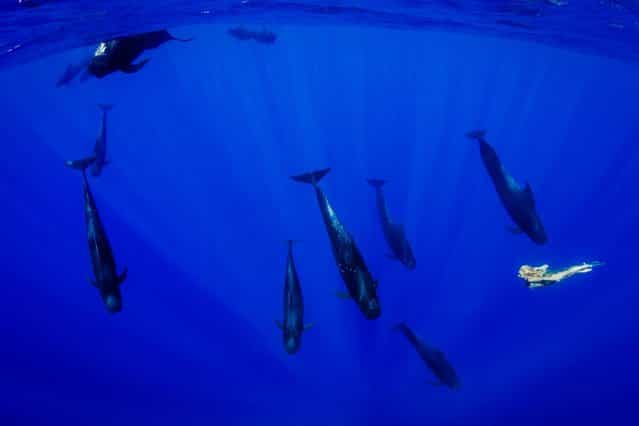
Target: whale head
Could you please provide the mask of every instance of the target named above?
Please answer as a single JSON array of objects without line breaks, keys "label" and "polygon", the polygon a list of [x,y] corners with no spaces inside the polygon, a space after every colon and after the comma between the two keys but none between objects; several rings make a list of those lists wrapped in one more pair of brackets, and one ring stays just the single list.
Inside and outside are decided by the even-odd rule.
[{"label": "whale head", "polygon": [[300,347],[300,338],[293,335],[290,335],[285,337],[284,342],[285,349],[288,354],[292,355],[298,352]]},{"label": "whale head", "polygon": [[108,312],[112,313],[116,313],[121,312],[122,308],[122,301],[121,296],[117,291],[112,293],[107,293],[102,296],[104,304]]}]

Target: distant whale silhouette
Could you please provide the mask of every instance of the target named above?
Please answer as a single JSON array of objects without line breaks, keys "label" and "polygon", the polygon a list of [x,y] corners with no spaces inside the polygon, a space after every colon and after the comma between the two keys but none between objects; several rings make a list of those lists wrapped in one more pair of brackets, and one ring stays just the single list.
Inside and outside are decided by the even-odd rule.
[{"label": "distant whale silhouette", "polygon": [[400,224],[393,223],[390,218],[386,204],[384,193],[382,188],[385,183],[385,180],[373,179],[368,179],[367,182],[375,188],[377,207],[383,232],[388,245],[393,253],[389,257],[399,261],[409,269],[415,269],[416,262],[409,242],[406,237],[405,233],[404,226]]},{"label": "distant whale silhouette", "polygon": [[340,274],[348,290],[348,294],[343,296],[355,301],[364,315],[368,319],[377,319],[381,314],[381,309],[377,293],[378,281],[373,279],[352,236],[347,232],[318,184],[321,179],[331,170],[324,169],[292,177],[294,181],[310,184],[314,187],[318,203],[331,244],[333,254]]},{"label": "distant whale silhouette", "polygon": [[79,160],[70,160],[66,162],[67,166],[73,168],[82,170],[91,165],[91,174],[96,177],[100,175],[104,166],[108,164],[109,162],[106,157],[106,145],[107,129],[106,124],[107,116],[107,112],[112,109],[112,105],[106,105],[102,104],[98,106],[102,111],[102,118],[100,126],[100,130],[94,146],[94,152],[92,156]]},{"label": "distant whale silhouette", "polygon": [[240,26],[232,28],[227,31],[229,35],[239,40],[243,41],[252,40],[265,44],[271,44],[275,43],[277,39],[277,35],[273,32],[267,30],[257,31],[253,31]]},{"label": "distant whale silhouette", "polygon": [[452,389],[460,389],[460,383],[455,371],[442,352],[425,344],[412,330],[406,323],[403,322],[396,325],[395,329],[403,334],[415,349],[422,360],[433,373],[437,377],[438,381],[435,385],[444,385]]},{"label": "distant whale silhouette", "polygon": [[292,354],[296,353],[300,349],[301,343],[302,333],[312,327],[312,324],[304,324],[304,303],[299,278],[296,269],[292,251],[293,241],[289,240],[284,291],[284,303],[283,322],[276,321],[276,325],[282,330],[283,336],[284,346],[287,353]]},{"label": "distant whale silhouette", "polygon": [[481,157],[501,201],[506,210],[518,228],[514,232],[525,232],[531,240],[538,244],[545,244],[548,239],[542,223],[536,210],[535,202],[532,190],[529,184],[522,186],[507,172],[501,163],[497,154],[493,147],[486,142],[484,130],[468,132],[466,136],[479,142]]}]

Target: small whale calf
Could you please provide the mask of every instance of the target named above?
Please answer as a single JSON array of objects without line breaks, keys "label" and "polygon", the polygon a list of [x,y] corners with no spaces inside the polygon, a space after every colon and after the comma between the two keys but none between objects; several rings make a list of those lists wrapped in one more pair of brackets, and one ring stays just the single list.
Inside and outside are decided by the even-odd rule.
[{"label": "small whale calf", "polygon": [[356,302],[364,316],[368,319],[377,319],[381,314],[381,308],[377,293],[378,281],[373,279],[354,240],[344,227],[318,184],[321,179],[331,170],[329,168],[291,177],[294,181],[313,185],[321,214],[331,243],[333,254],[340,274],[349,293],[341,296],[350,298]]},{"label": "small whale calf", "polygon": [[283,321],[276,321],[277,327],[282,331],[284,346],[287,353],[292,355],[299,351],[301,344],[302,333],[311,328],[314,324],[304,324],[304,303],[300,283],[293,256],[293,241],[289,240],[284,290]]},{"label": "small whale calf", "polygon": [[526,233],[533,242],[542,245],[546,243],[548,239],[543,225],[537,212],[533,193],[529,184],[522,186],[506,171],[493,147],[485,141],[485,132],[480,130],[467,133],[467,137],[479,142],[481,157],[501,201],[504,207],[518,228],[513,231]]},{"label": "small whale calf", "polygon": [[395,329],[403,334],[415,349],[423,361],[436,377],[438,381],[434,385],[443,385],[453,389],[460,389],[460,382],[454,369],[440,350],[433,348],[424,343],[412,330],[406,323],[403,322],[396,325]]},{"label": "small whale calf", "polygon": [[367,182],[375,188],[376,196],[376,202],[383,233],[387,243],[391,250],[390,258],[397,260],[409,269],[414,269],[416,265],[416,261],[410,244],[406,237],[403,225],[394,223],[391,220],[388,211],[383,190],[384,180],[374,179],[368,179]]},{"label": "small whale calf", "polygon": [[83,170],[90,166],[91,175],[95,177],[100,175],[105,165],[109,163],[106,156],[107,127],[107,112],[112,109],[112,105],[99,104],[99,107],[102,112],[102,118],[100,126],[100,130],[94,146],[94,150],[93,155],[83,159],[77,160],[70,160],[66,162],[67,167]]},{"label": "small whale calf", "polygon": [[121,274],[117,274],[116,264],[111,246],[96,206],[94,198],[87,179],[85,168],[82,168],[85,219],[89,249],[94,277],[91,281],[93,285],[99,292],[107,311],[111,313],[116,313],[122,311],[122,296],[120,288],[121,284],[126,280],[127,274],[126,266]]}]

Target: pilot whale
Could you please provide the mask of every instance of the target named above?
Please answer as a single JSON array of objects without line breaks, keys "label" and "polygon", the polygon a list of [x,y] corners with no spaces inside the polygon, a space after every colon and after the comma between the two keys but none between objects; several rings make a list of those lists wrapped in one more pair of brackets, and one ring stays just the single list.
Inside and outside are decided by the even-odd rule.
[{"label": "pilot whale", "polygon": [[534,242],[541,245],[545,244],[548,239],[543,225],[537,212],[533,193],[529,184],[522,186],[509,174],[503,166],[494,148],[485,141],[485,131],[481,130],[468,132],[466,136],[479,142],[481,158],[497,192],[502,204],[517,227],[515,233],[523,232]]},{"label": "pilot whale", "polygon": [[301,287],[293,256],[293,240],[288,240],[288,249],[284,290],[284,301],[283,322],[276,321],[276,325],[282,331],[284,345],[286,352],[292,355],[299,351],[301,344],[302,333],[311,328],[314,324],[304,324],[304,304]]},{"label": "pilot whale", "polygon": [[348,294],[342,296],[350,298],[356,302],[364,316],[368,319],[377,319],[381,314],[381,308],[377,293],[378,281],[373,279],[353,238],[346,230],[336,214],[318,183],[331,169],[325,169],[290,177],[295,181],[313,185],[320,210],[331,245],[332,251],[340,274],[346,286]]},{"label": "pilot whale", "polygon": [[416,263],[411,246],[405,234],[404,225],[393,223],[390,219],[383,190],[384,180],[376,179],[368,179],[367,182],[375,188],[377,208],[379,215],[383,233],[387,243],[390,248],[392,253],[389,257],[398,261],[411,270],[415,268]]},{"label": "pilot whale", "polygon": [[96,206],[95,201],[88,182],[85,169],[82,170],[85,219],[89,250],[94,277],[91,281],[93,285],[99,292],[107,311],[111,313],[121,312],[122,308],[122,296],[120,287],[127,277],[127,268],[125,267],[121,274],[117,274],[116,264],[111,246]]},{"label": "pilot whale", "polygon": [[70,160],[66,162],[66,166],[81,170],[85,169],[88,166],[90,166],[90,171],[92,176],[96,177],[100,175],[103,169],[109,162],[107,159],[107,147],[106,143],[107,139],[107,114],[111,109],[113,105],[100,104],[99,107],[102,111],[102,120],[101,120],[99,133],[95,143],[93,155],[89,157],[79,160]]},{"label": "pilot whale", "polygon": [[181,39],[175,37],[165,30],[160,30],[132,35],[101,42],[96,49],[93,56],[88,64],[87,70],[89,74],[98,78],[102,78],[114,72],[119,71],[130,74],[135,73],[142,69],[149,59],[145,59],[137,63],[132,63],[146,50],[153,49],[158,47],[164,43],[173,40],[183,42],[191,41],[193,39]]},{"label": "pilot whale", "polygon": [[441,351],[426,344],[420,339],[406,323],[402,322],[395,326],[395,330],[401,332],[415,349],[422,360],[433,373],[438,380],[434,385],[444,385],[452,389],[459,389],[460,383],[456,373],[452,366]]}]

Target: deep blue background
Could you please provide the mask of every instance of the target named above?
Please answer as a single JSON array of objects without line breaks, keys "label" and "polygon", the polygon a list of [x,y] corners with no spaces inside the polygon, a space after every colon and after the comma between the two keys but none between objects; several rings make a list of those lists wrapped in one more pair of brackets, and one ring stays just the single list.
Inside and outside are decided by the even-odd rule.
[{"label": "deep blue background", "polygon": [[[90,50],[75,51],[0,72],[0,165],[2,290],[0,307],[0,423],[22,425],[203,425],[207,424],[412,425],[612,424],[637,423],[639,273],[636,266],[639,207],[637,186],[638,66],[526,43],[448,34],[345,27],[275,28],[281,38],[274,47],[236,42],[216,26],[175,29],[175,35],[198,37],[191,45],[169,44],[145,55],[153,59],[142,72],[56,89],[53,85],[64,68]],[[88,281],[90,269],[82,209],[81,178],[62,163],[91,151],[99,123],[98,103],[115,103],[109,122],[109,152],[113,162],[92,185],[119,264],[129,268],[122,314],[109,316]],[[338,214],[357,241],[380,286],[383,314],[377,322],[366,322],[354,304],[334,296],[342,288],[311,188],[290,181],[289,175],[324,167],[334,168],[321,184]],[[508,221],[480,161],[477,147],[463,133],[483,127],[511,173],[532,185],[551,242],[543,248],[507,232]],[[295,358],[285,354],[274,319],[280,317],[286,248],[284,239],[303,240],[294,250],[306,300],[307,320],[315,323]],[[413,273],[388,259],[367,177],[388,178],[386,191],[392,218],[405,224],[418,261]],[[404,318],[427,341],[445,351],[463,381],[459,393],[427,385],[429,373],[391,326]],[[515,276],[520,264],[566,265],[586,260],[602,260],[607,266],[553,287],[531,292]]]}]

